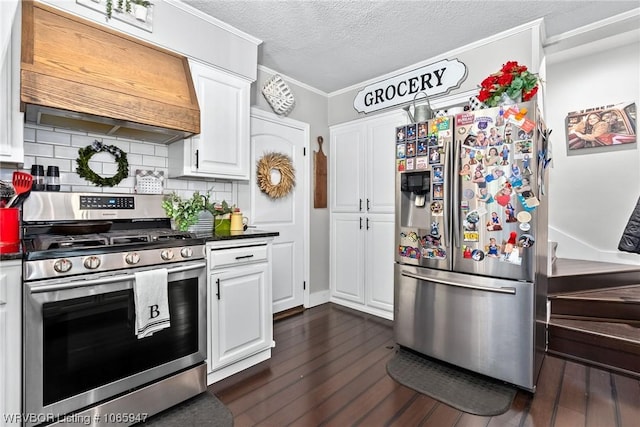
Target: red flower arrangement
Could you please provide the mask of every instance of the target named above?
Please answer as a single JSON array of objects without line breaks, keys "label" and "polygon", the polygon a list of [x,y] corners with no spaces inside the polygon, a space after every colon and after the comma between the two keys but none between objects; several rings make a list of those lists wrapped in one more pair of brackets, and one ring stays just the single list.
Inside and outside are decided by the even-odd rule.
[{"label": "red flower arrangement", "polygon": [[498,106],[504,94],[514,99],[522,96],[522,101],[527,101],[533,98],[538,90],[538,77],[534,74],[530,72],[526,66],[520,65],[515,61],[510,61],[503,65],[500,71],[489,76],[482,81],[477,99],[490,107]]}]

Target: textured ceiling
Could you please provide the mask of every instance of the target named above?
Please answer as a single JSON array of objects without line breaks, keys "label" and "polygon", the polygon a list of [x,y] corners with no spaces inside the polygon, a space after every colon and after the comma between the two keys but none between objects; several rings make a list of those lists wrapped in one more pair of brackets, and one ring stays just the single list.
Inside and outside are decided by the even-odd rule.
[{"label": "textured ceiling", "polygon": [[181,0],[191,6],[263,41],[259,49],[258,63],[291,78],[327,93],[343,89],[433,57],[539,18],[544,18],[547,38],[640,7],[640,1],[612,1],[559,0],[551,1],[521,0],[500,1],[414,0],[357,0],[349,1],[313,0]]}]

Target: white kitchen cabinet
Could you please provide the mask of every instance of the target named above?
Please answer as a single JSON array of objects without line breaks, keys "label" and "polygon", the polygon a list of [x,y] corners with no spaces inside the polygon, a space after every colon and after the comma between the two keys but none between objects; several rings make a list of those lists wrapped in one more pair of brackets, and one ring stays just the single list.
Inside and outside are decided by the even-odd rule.
[{"label": "white kitchen cabinet", "polygon": [[22,268],[20,260],[0,261],[0,417],[0,426],[20,426],[19,417],[12,420],[11,416],[18,416],[21,412],[22,380],[22,363],[22,337],[21,272]]},{"label": "white kitchen cabinet", "polygon": [[201,112],[201,131],[199,135],[169,144],[169,162],[168,169],[170,177],[191,177],[216,178],[234,180],[248,180],[250,173],[249,161],[250,151],[250,93],[251,81],[190,59],[191,72]]},{"label": "white kitchen cabinet", "polygon": [[230,242],[207,243],[208,262],[210,272],[208,282],[208,372],[207,377],[208,385],[270,358],[273,345],[273,323],[271,277],[271,245],[270,240],[243,239]]},{"label": "white kitchen cabinet", "polygon": [[334,213],[331,219],[331,246],[330,253],[331,275],[331,301],[361,311],[389,319],[393,318],[394,254],[393,249],[395,224],[393,215],[385,214],[373,214],[365,215],[349,213]]},{"label": "white kitchen cabinet", "polygon": [[402,110],[331,127],[330,168],[331,196],[330,233],[330,297],[332,302],[389,319],[393,318],[393,280],[395,216],[395,127],[408,122],[406,115]]},{"label": "white kitchen cabinet", "polygon": [[407,116],[402,110],[331,127],[330,170],[332,186],[331,197],[331,212],[352,212],[393,213],[395,200],[395,127],[407,123]]},{"label": "white kitchen cabinet", "polygon": [[0,64],[0,162],[23,163],[24,159],[23,138],[23,115],[20,111],[20,59],[21,49],[20,45],[21,37],[21,11],[20,2],[16,0],[0,1],[0,8],[2,19],[1,39]]}]

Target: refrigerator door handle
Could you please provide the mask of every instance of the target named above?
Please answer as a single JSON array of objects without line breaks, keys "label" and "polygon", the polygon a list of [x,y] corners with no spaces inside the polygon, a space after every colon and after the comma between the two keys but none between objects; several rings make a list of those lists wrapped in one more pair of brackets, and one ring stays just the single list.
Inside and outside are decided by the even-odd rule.
[{"label": "refrigerator door handle", "polygon": [[444,280],[434,280],[424,276],[414,274],[408,271],[402,270],[401,273],[402,276],[408,277],[433,283],[441,284],[475,290],[514,295],[516,294],[516,288],[510,287],[504,287],[496,288],[490,287],[469,285],[461,283]]},{"label": "refrigerator door handle", "polygon": [[461,141],[455,141],[454,145],[455,145],[453,166],[453,170],[449,175],[451,178],[451,184],[450,189],[453,195],[453,205],[451,210],[453,217],[453,230],[454,228],[453,237],[454,241],[453,244],[453,248],[460,248],[461,239],[460,232],[461,227],[460,220],[460,189],[458,172],[460,169]]}]

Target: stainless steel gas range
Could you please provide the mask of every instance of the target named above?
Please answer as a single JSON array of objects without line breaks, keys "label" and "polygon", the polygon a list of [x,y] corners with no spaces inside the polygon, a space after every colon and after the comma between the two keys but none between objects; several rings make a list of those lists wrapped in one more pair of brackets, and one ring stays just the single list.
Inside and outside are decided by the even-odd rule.
[{"label": "stainless steel gas range", "polygon": [[[162,196],[90,193],[33,192],[23,206],[24,288],[24,403],[25,425],[54,424],[75,424],[69,421],[90,420],[92,425],[131,425],[206,390],[206,287],[204,241],[188,232],[173,231],[161,206]],[[171,325],[143,338],[136,334],[135,283],[145,271],[166,271],[166,297]]]}]

